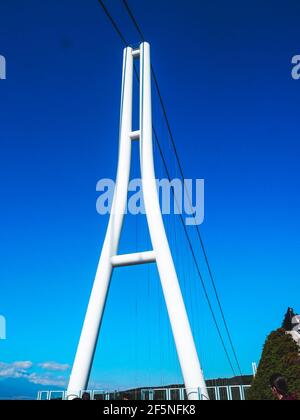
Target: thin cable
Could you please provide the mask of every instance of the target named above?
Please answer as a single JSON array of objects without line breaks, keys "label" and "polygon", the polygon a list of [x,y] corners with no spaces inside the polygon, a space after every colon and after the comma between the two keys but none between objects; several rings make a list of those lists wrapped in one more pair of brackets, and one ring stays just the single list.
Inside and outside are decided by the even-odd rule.
[{"label": "thin cable", "polygon": [[125,46],[129,45],[126,39],[123,35],[115,21],[112,17],[102,0],[98,0],[98,2],[102,8],[107,17],[113,26],[115,30],[119,36]]},{"label": "thin cable", "polygon": [[[213,288],[215,294],[222,318],[234,356],[236,362],[238,367],[239,373],[243,376],[237,354],[231,335],[221,302],[219,294],[217,289],[216,284],[208,258],[204,243],[198,225],[194,225],[196,226],[197,233],[203,253]],[[151,66],[151,70],[156,88],[159,98],[168,130],[172,145],[179,168],[183,182],[185,178],[177,149],[169,120],[167,114],[165,104],[159,86],[157,77],[155,72],[153,66]],[[145,39],[144,35],[141,30],[139,25],[133,13],[128,4],[127,0],[122,0],[123,3],[131,19],[143,42]],[[191,199],[187,190],[186,189],[190,203],[192,209],[192,204]]]},{"label": "thin cable", "polygon": [[[197,234],[201,247],[208,270],[211,281],[213,288],[217,301],[221,315],[232,350],[234,357],[238,367],[239,372],[243,377],[243,375],[237,355],[237,354],[231,335],[221,302],[214,277],[212,271],[211,266],[209,262],[203,239],[199,229],[198,225],[195,224]],[[182,180],[184,181],[185,179],[182,167],[176,145],[174,139],[169,120],[166,112],[166,108],[161,94],[156,75],[152,66],[152,73],[155,84],[159,98],[163,111],[167,126],[174,152],[179,168]],[[185,185],[185,190],[189,200],[189,204],[192,208],[191,198],[188,191]]]},{"label": "thin cable", "polygon": [[[235,369],[234,369],[230,358],[223,338],[212,306],[203,277],[201,273],[199,265],[186,227],[183,216],[180,212],[180,217],[188,242],[193,258],[204,292],[206,299],[214,321],[215,325],[223,347],[227,358],[231,368],[236,377]],[[154,126],[152,126],[154,135],[163,164],[169,181],[171,184],[171,177],[167,165],[156,130]],[[139,76],[136,68],[134,67],[136,77],[139,82]],[[173,193],[177,206],[178,206],[177,200],[172,189],[172,195]]]},{"label": "thin cable", "polygon": [[137,20],[135,18],[134,14],[133,14],[131,9],[130,9],[129,5],[126,0],[122,0],[127,12],[129,15],[134,24],[134,25],[142,40],[143,41],[145,41],[145,38],[142,31],[141,30],[140,26],[138,24]]},{"label": "thin cable", "polygon": [[[190,238],[182,214],[180,216],[184,230],[192,255],[196,268],[199,277],[201,282],[206,299],[211,313],[218,333],[220,339],[225,353],[233,373],[235,377],[236,374],[232,364],[225,344],[212,306],[200,269]],[[153,126],[153,131],[158,147],[159,152],[162,159],[166,174],[171,183],[171,178],[167,166],[160,144],[156,131]],[[174,197],[176,201],[176,196],[174,196]]]}]

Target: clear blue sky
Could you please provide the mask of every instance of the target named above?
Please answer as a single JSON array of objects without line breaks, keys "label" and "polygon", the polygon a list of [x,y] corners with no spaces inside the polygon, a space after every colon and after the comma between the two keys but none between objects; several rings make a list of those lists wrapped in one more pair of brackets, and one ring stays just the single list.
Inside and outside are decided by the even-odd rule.
[{"label": "clear blue sky", "polygon": [[[224,307],[244,372],[250,373],[252,360],[258,360],[266,334],[279,326],[286,308],[293,305],[299,312],[299,299],[296,292],[299,281],[300,224],[299,125],[300,82],[291,79],[291,57],[300,53],[299,36],[300,3],[296,0],[199,1],[131,0],[131,5],[152,48],[152,58],[159,80],[185,173],[187,178],[204,178],[206,183],[205,221],[201,228]],[[0,53],[7,58],[7,81],[0,81],[0,165],[1,187],[0,226],[0,313],[7,318],[8,339],[0,342],[0,361],[9,365],[16,361],[31,361],[35,364],[51,361],[72,364],[108,219],[96,214],[96,182],[102,178],[114,178],[117,164],[118,128],[122,60],[122,45],[96,0],[28,1],[9,0],[0,5]],[[116,388],[125,386],[161,384],[182,380],[180,374],[155,268],[139,268],[115,272],[112,284],[92,376],[97,386]],[[231,373],[223,354],[178,222],[167,218],[166,225],[206,377],[227,376]],[[144,234],[144,221],[128,219],[120,251],[128,251],[149,246]],[[119,0],[106,2],[130,42],[136,45],[139,39]],[[176,170],[170,151],[166,131],[157,101],[154,96],[154,119],[174,177]],[[161,163],[157,157],[157,175],[163,175]],[[133,174],[139,173],[135,163]]]}]

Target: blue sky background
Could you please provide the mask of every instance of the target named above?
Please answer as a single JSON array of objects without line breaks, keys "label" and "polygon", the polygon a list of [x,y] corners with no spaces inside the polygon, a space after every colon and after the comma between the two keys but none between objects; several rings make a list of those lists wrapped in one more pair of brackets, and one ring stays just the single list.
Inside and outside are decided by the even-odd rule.
[{"label": "blue sky background", "polygon": [[[130,0],[131,5],[152,47],[152,60],[157,73],[186,177],[205,179],[205,221],[201,228],[229,324],[244,372],[250,373],[252,361],[259,359],[265,335],[278,326],[288,305],[300,310],[296,291],[299,280],[300,223],[299,218],[299,110],[300,82],[291,78],[291,57],[300,53],[299,36],[300,3],[295,0],[195,1],[176,1]],[[47,361],[72,364],[107,224],[107,218],[96,214],[96,182],[102,178],[114,178],[117,164],[119,108],[122,60],[122,45],[96,0],[26,1],[11,0],[0,3],[0,53],[7,58],[7,81],[0,81],[0,169],[1,183],[0,230],[0,313],[7,318],[7,341],[0,341],[0,360],[6,370],[14,361],[32,361],[20,377],[43,384],[55,384],[56,369],[38,366]],[[92,375],[92,386],[114,388],[141,385],[158,385],[182,381],[155,267],[115,271]],[[166,218],[166,226],[206,377],[229,376],[231,372],[222,351],[178,221],[173,218]],[[125,225],[121,252],[150,247],[144,220],[129,218]],[[137,45],[139,39],[119,0],[112,0],[106,3],[130,42]],[[154,95],[154,118],[173,177],[178,173],[170,149],[166,129],[157,100]],[[157,175],[164,176],[161,162],[157,155]],[[19,367],[14,366],[11,377],[16,377]],[[204,267],[196,237],[200,265]],[[133,175],[138,175],[138,165],[135,161]],[[67,379],[68,373],[63,366],[61,370]]]}]

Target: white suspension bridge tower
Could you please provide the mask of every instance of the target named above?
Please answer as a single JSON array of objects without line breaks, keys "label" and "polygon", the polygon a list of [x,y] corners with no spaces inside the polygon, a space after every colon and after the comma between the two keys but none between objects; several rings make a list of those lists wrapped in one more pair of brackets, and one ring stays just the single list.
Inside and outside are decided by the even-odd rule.
[{"label": "white suspension bridge tower", "polygon": [[[109,287],[114,268],[128,266],[151,263],[156,263],[166,304],[187,394],[189,400],[209,399],[208,393],[187,314],[163,222],[157,189],[154,165],[152,137],[151,63],[150,56],[150,45],[144,41],[137,50],[127,46],[124,51],[121,103],[119,158],[116,184],[110,218],[105,239],[90,298],[80,339],[68,387],[67,394],[69,398],[79,396],[81,391],[87,389]],[[132,141],[139,141],[141,175],[146,215],[153,249],[149,251],[124,255],[119,255],[118,251],[127,201],[131,162]],[[134,63],[136,59],[140,59],[140,127],[138,131],[132,131],[133,103],[133,83]]]}]

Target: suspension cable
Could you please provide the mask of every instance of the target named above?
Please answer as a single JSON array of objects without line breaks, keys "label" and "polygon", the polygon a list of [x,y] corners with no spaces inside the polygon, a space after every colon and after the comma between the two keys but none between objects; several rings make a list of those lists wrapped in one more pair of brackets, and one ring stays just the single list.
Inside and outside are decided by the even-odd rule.
[{"label": "suspension cable", "polygon": [[[230,344],[234,357],[238,367],[239,373],[243,376],[241,368],[237,354],[231,335],[225,315],[219,294],[217,289],[216,282],[214,278],[203,239],[199,228],[197,224],[195,224],[198,237],[207,267],[215,295],[221,315],[226,331]],[[166,108],[161,92],[156,74],[152,65],[151,70],[161,106],[163,111],[164,116],[171,141],[175,156],[177,161],[181,176],[183,182],[185,178],[184,175],[182,165],[180,161],[179,154],[176,146],[169,119],[167,115]],[[142,41],[146,40],[145,39],[144,35],[127,1],[128,0],[122,0],[123,3],[136,29],[140,36]],[[191,198],[187,189],[185,185],[185,188],[191,208],[192,208],[192,203]]]},{"label": "suspension cable", "polygon": [[[182,214],[180,216],[187,239],[192,255],[204,292],[209,308],[223,348],[228,362],[235,377],[236,375],[235,370],[233,366],[228,352],[220,329],[207,291],[203,277],[201,273],[199,265],[186,227],[184,221]],[[102,0],[98,0],[99,3],[118,35],[122,42],[125,46],[129,45],[129,44],[113,18],[106,7]],[[163,153],[158,137],[156,130],[153,125],[153,131],[156,141],[158,145],[158,149],[164,165],[169,181],[171,181],[171,179]],[[122,0],[132,20],[143,41],[144,37],[138,25],[136,20],[131,12],[129,13],[130,8],[126,0]],[[157,89],[159,88],[156,75],[155,74],[153,66],[151,66],[151,70],[154,77],[155,85]],[[169,134],[172,134],[170,124],[166,118]],[[138,72],[135,66],[134,71],[137,78],[139,80]],[[173,148],[175,145],[173,135],[171,138]],[[162,97],[159,90],[159,96],[162,101]],[[166,107],[163,107],[164,112]],[[178,161],[179,157],[177,153]],[[167,117],[166,111],[165,116]]]}]

